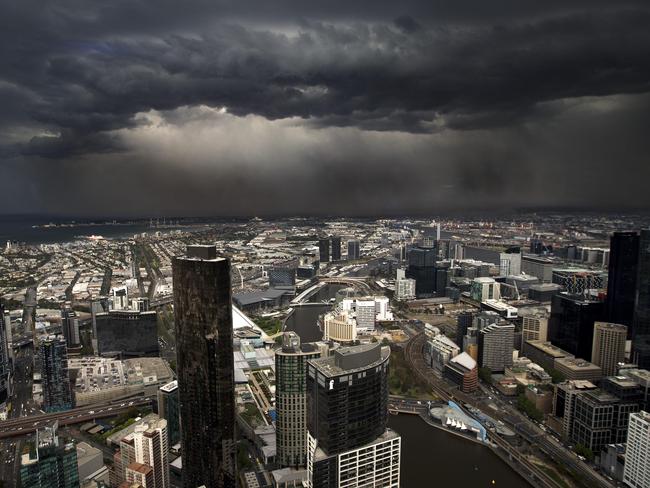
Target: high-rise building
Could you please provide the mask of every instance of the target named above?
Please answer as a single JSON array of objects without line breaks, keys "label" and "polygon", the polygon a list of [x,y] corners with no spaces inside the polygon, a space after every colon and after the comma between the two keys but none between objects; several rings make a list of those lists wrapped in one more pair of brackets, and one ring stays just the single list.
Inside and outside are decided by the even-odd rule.
[{"label": "high-rise building", "polygon": [[332,236],[331,239],[331,260],[334,261],[340,261],[341,259],[341,238],[336,236]]},{"label": "high-rise building", "polygon": [[607,289],[607,319],[611,322],[628,326],[628,338],[631,338],[631,327],[633,319],[639,256],[639,234],[635,232],[615,232],[612,236],[610,242],[610,256]]},{"label": "high-rise building", "polygon": [[146,464],[136,462],[132,462],[125,468],[125,479],[129,487],[137,486],[143,488],[152,488],[155,486],[154,475],[154,471],[152,467]]},{"label": "high-rise building", "polygon": [[436,293],[436,272],[437,252],[437,248],[428,248],[420,247],[411,249],[408,254],[408,266],[406,272],[406,277],[414,279],[416,283],[416,296],[421,297],[431,296]]},{"label": "high-rise building", "polygon": [[125,310],[129,308],[129,302],[128,289],[125,285],[121,287],[116,287],[111,290],[111,296],[109,308],[113,310]]},{"label": "high-rise building", "polygon": [[632,326],[632,362],[636,363],[641,369],[650,369],[650,230],[642,230],[640,234],[639,248],[638,269],[633,321]]},{"label": "high-rise building", "polygon": [[43,393],[43,409],[47,412],[55,412],[68,410],[73,408],[73,399],[69,375],[67,360],[67,353],[66,342],[64,338],[57,336],[50,336],[40,341],[39,348],[39,354],[41,365],[41,370]]},{"label": "high-rise building", "polygon": [[159,348],[157,326],[157,312],[155,311],[112,310],[108,312],[96,314],[96,328],[97,332],[96,339],[98,355],[118,355],[124,358],[159,356]]},{"label": "high-rise building", "polygon": [[153,483],[150,488],[169,488],[170,484],[169,471],[169,447],[167,431],[167,421],[164,419],[160,419],[149,424],[141,424],[136,426],[132,435],[135,452],[135,461],[151,467],[153,471]]},{"label": "high-rise building", "polygon": [[548,338],[552,344],[582,359],[591,360],[594,326],[595,321],[603,320],[605,311],[603,302],[586,299],[580,296],[562,293],[555,295],[552,299]]},{"label": "high-rise building", "polygon": [[307,487],[312,488],[326,488],[367,486],[398,487],[400,482],[401,437],[387,428],[388,414],[388,362],[390,350],[375,343],[337,349],[332,356],[308,361],[307,373],[307,397],[308,415],[307,466],[308,474]]},{"label": "high-rise building", "polygon": [[102,313],[108,312],[109,308],[109,302],[108,297],[99,297],[91,300],[90,306],[92,327],[92,337],[93,349],[96,355],[98,354],[97,347],[97,329],[96,318],[97,314]]},{"label": "high-rise building", "polygon": [[170,446],[180,442],[180,403],[178,381],[175,380],[160,387],[158,391],[158,412],[159,416],[167,421],[167,430]]},{"label": "high-rise building", "polygon": [[491,324],[479,330],[479,346],[478,353],[480,366],[489,368],[493,372],[504,372],[506,368],[512,366],[513,362],[514,340],[515,326],[511,324]]},{"label": "high-rise building", "polygon": [[561,285],[564,291],[570,294],[579,295],[585,295],[590,289],[601,289],[607,286],[605,272],[579,268],[564,268],[562,269],[553,269],[552,274],[552,282]]},{"label": "high-rise building", "polygon": [[474,314],[471,312],[465,311],[460,313],[457,317],[456,343],[462,350],[463,346],[463,338],[467,333],[467,329],[473,325]]},{"label": "high-rise building", "polygon": [[328,341],[330,340],[338,342],[348,343],[356,340],[357,336],[357,323],[350,313],[345,311],[339,312],[329,312],[323,316],[324,329],[323,334],[323,340]]},{"label": "high-rise building", "polygon": [[330,241],[329,237],[319,238],[318,244],[319,250],[319,260],[323,263],[330,262]]},{"label": "high-rise building", "polygon": [[472,281],[470,295],[473,300],[480,302],[491,299],[497,300],[501,298],[500,291],[500,284],[496,282],[493,278],[487,277],[477,277]]},{"label": "high-rise building", "polygon": [[276,444],[277,448],[276,461],[280,467],[306,467],[307,447],[306,443],[307,435],[307,385],[306,376],[308,360],[320,357],[320,350],[310,344],[301,344],[299,336],[294,332],[285,332],[282,338],[282,346],[275,351],[276,399]]},{"label": "high-rise building", "polygon": [[650,484],[650,413],[643,411],[630,414],[623,476],[623,482],[631,488],[647,488]]},{"label": "high-rise building", "polygon": [[10,391],[10,351],[8,343],[11,325],[5,318],[4,310],[1,304],[0,307],[0,407],[6,403],[9,397]]},{"label": "high-rise building", "polygon": [[625,346],[627,334],[627,327],[623,325],[596,321],[594,327],[594,333],[592,351],[591,362],[601,367],[604,376],[613,376],[618,373],[618,363],[624,363],[625,359]]},{"label": "high-rise building", "polygon": [[416,298],[416,281],[411,278],[398,278],[395,283],[395,298],[398,300],[411,300]]},{"label": "high-rise building", "polygon": [[188,246],[186,257],[176,257],[172,262],[173,276],[175,324],[177,351],[177,370],[182,424],[181,435],[183,457],[186,461],[183,467],[183,482],[185,487],[192,488],[204,485],[209,488],[235,487],[236,483],[236,454],[233,341],[230,261],[225,258],[218,258],[215,246]]},{"label": "high-rise building", "polygon": [[61,308],[61,325],[62,333],[68,347],[78,346],[80,344],[79,325],[79,321],[75,311],[71,307],[70,303],[66,302]]},{"label": "high-rise building", "polygon": [[475,391],[478,387],[478,372],[477,363],[467,352],[463,352],[450,360],[445,366],[443,370],[443,376],[459,386],[463,392],[468,393]]},{"label": "high-rise building", "polygon": [[547,311],[535,310],[529,313],[521,311],[522,323],[522,335],[521,348],[523,349],[525,342],[530,340],[546,342],[548,334],[548,315]]},{"label": "high-rise building", "polygon": [[347,240],[347,260],[356,260],[360,259],[360,240]]},{"label": "high-rise building", "polygon": [[20,466],[20,477],[21,485],[25,488],[72,488],[79,487],[79,476],[77,462],[77,452],[73,442],[63,442],[58,435],[58,421],[53,424],[39,429],[28,443],[27,448],[23,450]]}]

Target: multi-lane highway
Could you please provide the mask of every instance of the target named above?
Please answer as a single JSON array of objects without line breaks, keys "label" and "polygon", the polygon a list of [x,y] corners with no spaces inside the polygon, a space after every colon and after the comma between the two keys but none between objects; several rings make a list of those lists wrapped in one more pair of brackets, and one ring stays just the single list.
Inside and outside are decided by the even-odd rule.
[{"label": "multi-lane highway", "polygon": [[56,413],[48,413],[32,415],[10,419],[0,423],[0,438],[5,438],[25,435],[50,422],[57,420],[61,426],[87,422],[99,418],[103,418],[115,416],[135,406],[140,406],[149,405],[153,401],[153,397],[143,397],[133,399],[110,402],[98,405],[87,406]]}]

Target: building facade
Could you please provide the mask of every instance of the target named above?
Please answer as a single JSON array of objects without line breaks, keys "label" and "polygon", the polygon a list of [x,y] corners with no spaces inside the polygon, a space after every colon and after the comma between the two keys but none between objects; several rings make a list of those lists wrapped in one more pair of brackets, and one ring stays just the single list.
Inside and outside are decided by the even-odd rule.
[{"label": "building facade", "polygon": [[549,331],[548,338],[553,344],[578,357],[590,361],[592,351],[594,328],[594,323],[603,319],[605,311],[604,303],[586,299],[581,296],[562,293],[552,297],[551,314],[549,321]]},{"label": "building facade", "polygon": [[10,354],[9,339],[11,335],[11,323],[6,318],[2,305],[0,305],[0,410],[6,403],[10,394],[10,377],[11,371]]},{"label": "building facade", "polygon": [[231,299],[231,269],[229,260],[217,257],[215,246],[188,246],[186,257],[176,257],[172,262],[173,276],[175,323],[177,351],[177,371],[180,399],[180,409],[182,422],[181,439],[183,456],[187,461],[183,468],[184,486],[193,487],[204,485],[208,488],[235,488],[237,475],[236,464],[234,374],[232,310]]},{"label": "building facade", "polygon": [[591,361],[601,368],[604,376],[613,376],[617,374],[618,370],[618,363],[625,363],[625,348],[627,333],[627,326],[618,324],[602,322],[595,322]]},{"label": "building facade", "polygon": [[360,240],[347,240],[347,260],[356,260],[360,259]]},{"label": "building facade", "polygon": [[357,335],[357,321],[351,316],[349,312],[342,311],[340,312],[332,312],[328,313],[323,316],[324,331],[323,340],[327,341],[331,340],[344,343],[356,341]]},{"label": "building facade", "polygon": [[74,404],[68,368],[66,343],[65,339],[59,336],[50,336],[39,343],[39,355],[41,363],[41,369],[43,392],[43,409],[47,412],[55,412],[68,410],[73,408]]},{"label": "building facade", "polygon": [[642,230],[640,234],[637,279],[633,320],[632,329],[632,362],[637,364],[641,369],[650,369],[650,230]]},{"label": "building facade", "polygon": [[408,278],[401,278],[396,280],[395,287],[395,296],[397,300],[411,300],[416,298],[416,283],[414,279]]},{"label": "building facade", "polygon": [[159,416],[167,421],[167,432],[170,446],[180,442],[180,403],[178,381],[175,380],[159,388],[158,393],[158,412]]},{"label": "building facade", "polygon": [[387,429],[388,413],[388,362],[390,350],[376,343],[337,349],[332,356],[309,361],[307,373],[308,439],[307,453],[308,488],[329,488],[367,486],[398,487],[400,480],[399,465],[400,461],[401,441],[398,435]]},{"label": "building facade", "polygon": [[610,242],[610,256],[608,272],[607,293],[607,319],[611,322],[628,326],[628,338],[631,339],[631,328],[633,320],[639,257],[639,234],[635,232],[615,232],[612,236]]},{"label": "building facade", "polygon": [[275,351],[276,397],[276,444],[277,448],[276,461],[280,467],[305,467],[307,456],[307,383],[306,379],[307,367],[307,361],[321,357],[319,349],[310,344],[301,344],[300,337],[294,332],[285,332],[282,338],[282,346]]},{"label": "building facade", "polygon": [[436,274],[437,248],[427,248],[422,247],[411,249],[408,253],[408,266],[406,272],[406,277],[416,280],[416,296],[419,297],[433,296],[436,292]]},{"label": "building facade", "polygon": [[479,330],[479,363],[481,367],[487,367],[493,372],[504,372],[506,368],[512,366],[513,362],[514,340],[515,326],[511,324],[505,324],[501,325],[495,324],[491,324]]},{"label": "building facade", "polygon": [[155,311],[112,310],[108,312],[95,314],[97,351],[99,355],[116,355],[122,358],[159,356],[159,348],[157,326],[157,312]]},{"label": "building facade", "polygon": [[632,488],[645,488],[650,486],[650,413],[643,411],[630,414],[627,444],[623,474],[623,481]]}]

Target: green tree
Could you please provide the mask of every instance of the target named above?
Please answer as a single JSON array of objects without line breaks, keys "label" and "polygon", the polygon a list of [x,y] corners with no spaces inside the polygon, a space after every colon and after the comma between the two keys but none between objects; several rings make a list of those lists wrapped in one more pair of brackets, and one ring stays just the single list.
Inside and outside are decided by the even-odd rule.
[{"label": "green tree", "polygon": [[584,457],[590,462],[592,462],[595,456],[594,455],[593,451],[589,448],[581,444],[577,444],[574,448],[575,453]]}]

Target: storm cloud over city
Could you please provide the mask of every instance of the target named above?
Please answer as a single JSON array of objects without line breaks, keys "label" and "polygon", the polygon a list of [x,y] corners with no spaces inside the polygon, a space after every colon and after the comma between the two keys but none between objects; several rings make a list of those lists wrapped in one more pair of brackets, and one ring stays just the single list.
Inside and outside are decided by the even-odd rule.
[{"label": "storm cloud over city", "polygon": [[0,2],[4,27],[0,32],[0,214],[31,213],[80,216],[337,214],[354,215],[425,213],[463,209],[502,210],[536,207],[624,209],[647,207],[650,145],[650,6],[647,1],[454,2],[410,1],[306,2],[292,1],[76,1],[40,2]]}]

